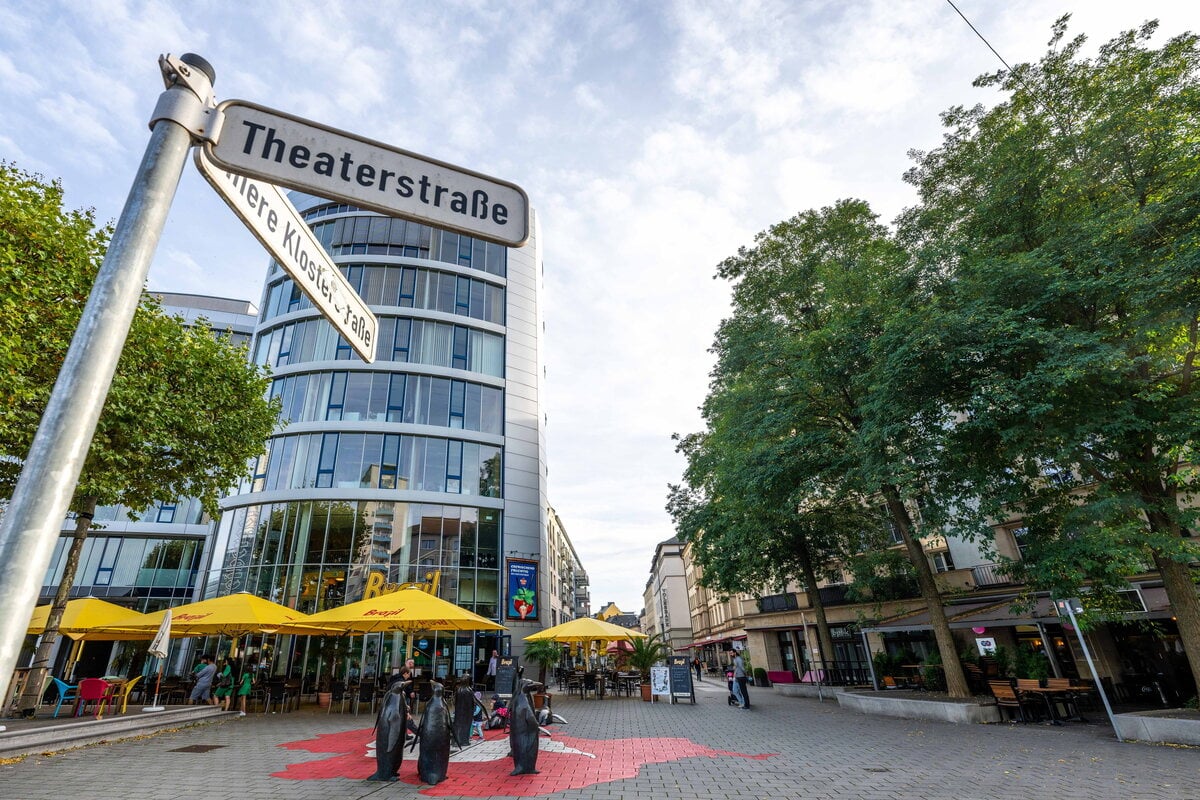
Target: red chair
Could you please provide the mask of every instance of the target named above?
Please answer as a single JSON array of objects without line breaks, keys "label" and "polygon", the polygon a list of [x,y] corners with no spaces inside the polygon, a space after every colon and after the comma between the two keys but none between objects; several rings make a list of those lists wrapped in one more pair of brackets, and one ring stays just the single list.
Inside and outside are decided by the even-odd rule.
[{"label": "red chair", "polygon": [[89,703],[96,703],[95,718],[100,718],[106,705],[112,702],[114,698],[110,695],[108,682],[98,678],[88,678],[79,682],[76,716],[81,716],[86,710]]}]

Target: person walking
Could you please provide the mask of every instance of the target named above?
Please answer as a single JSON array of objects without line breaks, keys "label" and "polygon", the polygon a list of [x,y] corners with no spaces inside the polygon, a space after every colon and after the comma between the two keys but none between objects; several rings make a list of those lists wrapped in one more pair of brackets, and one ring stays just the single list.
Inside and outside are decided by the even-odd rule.
[{"label": "person walking", "polygon": [[189,704],[196,704],[200,702],[211,703],[211,691],[213,679],[216,672],[216,667],[211,656],[205,654],[200,656],[200,663],[194,670],[196,682],[189,696]]},{"label": "person walking", "polygon": [[239,710],[239,717],[246,716],[248,698],[251,693],[254,681],[256,662],[256,657],[252,656],[243,662],[243,666],[240,679],[236,692],[238,700]]},{"label": "person walking", "polygon": [[702,667],[701,662],[698,656],[693,658],[693,665],[696,675],[697,681],[702,681]]},{"label": "person walking", "polygon": [[231,665],[227,659],[221,659],[217,667],[217,671],[214,680],[214,686],[212,704],[216,706],[220,706],[222,711],[229,711],[234,687],[234,682]]},{"label": "person walking", "polygon": [[748,683],[747,675],[743,658],[740,651],[735,651],[735,655],[733,661],[733,676],[738,688],[738,693],[742,703],[741,708],[747,711],[750,707],[750,703],[747,689]]}]

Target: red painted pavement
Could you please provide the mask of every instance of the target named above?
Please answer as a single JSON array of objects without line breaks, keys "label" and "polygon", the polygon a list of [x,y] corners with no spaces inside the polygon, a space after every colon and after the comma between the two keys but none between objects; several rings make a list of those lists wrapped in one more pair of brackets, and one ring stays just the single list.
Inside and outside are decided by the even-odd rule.
[{"label": "red painted pavement", "polygon": [[[776,754],[753,755],[712,749],[683,738],[641,738],[610,740],[580,739],[556,732],[552,740],[542,739],[537,764],[541,774],[512,776],[513,762],[507,755],[507,734],[500,731],[487,731],[487,741],[453,754],[446,780],[435,786],[426,786],[420,793],[430,796],[465,796],[472,797],[541,795],[634,777],[644,764],[661,763],[692,757],[730,757],[764,759]],[[336,754],[330,758],[293,764],[271,776],[290,780],[318,780],[336,778],[365,779],[375,772],[375,761],[367,746],[375,741],[371,728],[330,734],[320,734],[316,738],[280,744],[287,749]],[[424,786],[416,773],[416,753],[406,750],[398,779],[413,785]]]}]

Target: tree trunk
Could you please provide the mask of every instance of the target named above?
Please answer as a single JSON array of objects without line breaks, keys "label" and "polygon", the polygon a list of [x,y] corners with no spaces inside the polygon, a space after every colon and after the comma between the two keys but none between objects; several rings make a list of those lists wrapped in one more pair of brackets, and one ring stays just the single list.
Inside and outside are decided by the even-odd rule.
[{"label": "tree trunk", "polygon": [[[1164,585],[1177,626],[1195,685],[1200,688],[1200,596],[1188,565],[1175,560],[1154,550],[1153,556]],[[1165,513],[1154,511],[1147,514],[1150,529],[1155,533],[1168,534],[1177,538],[1183,537],[1186,531]]]},{"label": "tree trunk", "polygon": [[40,705],[43,686],[49,676],[50,660],[59,637],[58,630],[76,573],[83,545],[91,528],[97,501],[94,496],[83,498],[76,514],[76,526],[72,543],[62,577],[59,585],[29,674],[19,704],[22,713],[32,716]]},{"label": "tree trunk", "polygon": [[949,626],[940,594],[921,542],[914,532],[911,518],[895,486],[885,485],[882,490],[890,514],[900,532],[916,574],[921,595],[927,606],[931,624],[942,660],[948,694],[952,697],[962,698],[969,697],[970,693],[957,651],[957,646]]},{"label": "tree trunk", "polygon": [[807,541],[804,537],[800,536],[796,539],[797,555],[800,563],[802,575],[807,591],[808,597],[813,609],[818,629],[818,640],[821,652],[821,662],[833,660],[834,648],[823,601],[818,588],[816,575]]}]

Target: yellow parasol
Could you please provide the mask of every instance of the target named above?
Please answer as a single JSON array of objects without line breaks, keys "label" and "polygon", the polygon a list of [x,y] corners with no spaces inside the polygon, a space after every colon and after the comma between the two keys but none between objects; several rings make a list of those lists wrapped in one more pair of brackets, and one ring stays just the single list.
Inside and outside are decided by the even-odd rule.
[{"label": "yellow parasol", "polygon": [[646,634],[590,617],[581,617],[544,630],[523,638],[527,641],[548,640],[565,643],[600,641],[609,642],[647,638]]},{"label": "yellow parasol", "polygon": [[[174,638],[197,636],[224,635],[235,639],[244,635],[258,633],[272,634],[323,635],[331,632],[311,622],[308,615],[245,592],[241,592],[172,608],[170,635]],[[145,638],[152,638],[161,626],[166,611],[147,614],[138,629],[149,633]]]},{"label": "yellow parasol", "polygon": [[381,632],[402,632],[411,634],[423,631],[458,631],[505,630],[503,626],[417,588],[405,588],[400,590],[326,610],[309,617],[309,624],[320,626],[327,631],[347,634]]},{"label": "yellow parasol", "polygon": [[[143,633],[140,629],[148,616],[132,610],[94,597],[73,599],[67,603],[59,625],[59,632],[75,640],[106,641],[149,639],[153,638],[156,625]],[[51,605],[43,605],[35,608],[26,633],[39,635],[44,632]]]}]

